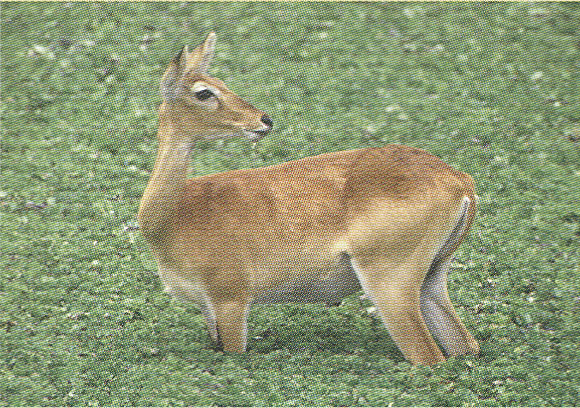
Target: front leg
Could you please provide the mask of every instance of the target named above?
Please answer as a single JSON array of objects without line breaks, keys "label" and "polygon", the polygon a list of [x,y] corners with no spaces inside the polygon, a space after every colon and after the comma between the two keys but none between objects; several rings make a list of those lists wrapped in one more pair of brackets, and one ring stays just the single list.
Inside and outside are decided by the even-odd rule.
[{"label": "front leg", "polygon": [[212,342],[216,344],[216,347],[221,348],[217,328],[215,313],[212,303],[208,300],[200,305],[201,312],[205,322],[211,338]]},{"label": "front leg", "polygon": [[231,300],[214,302],[215,318],[217,329],[216,344],[226,352],[244,352],[246,348],[247,328],[246,322],[249,309],[249,302],[247,298],[242,300]]}]

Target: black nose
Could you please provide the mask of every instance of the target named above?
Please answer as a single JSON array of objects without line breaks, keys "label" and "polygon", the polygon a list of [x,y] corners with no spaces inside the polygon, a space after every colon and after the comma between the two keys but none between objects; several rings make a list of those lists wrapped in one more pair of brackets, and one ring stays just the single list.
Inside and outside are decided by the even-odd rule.
[{"label": "black nose", "polygon": [[261,122],[270,128],[273,126],[273,122],[271,118],[266,114],[264,114],[261,118]]}]

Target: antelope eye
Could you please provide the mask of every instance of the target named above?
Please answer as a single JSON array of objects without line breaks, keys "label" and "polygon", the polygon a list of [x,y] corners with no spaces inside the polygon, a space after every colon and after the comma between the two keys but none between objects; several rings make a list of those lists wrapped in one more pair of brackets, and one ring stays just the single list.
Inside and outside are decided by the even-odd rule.
[{"label": "antelope eye", "polygon": [[214,96],[215,96],[213,92],[208,89],[202,89],[194,93],[195,96],[198,100],[203,101],[204,101]]}]

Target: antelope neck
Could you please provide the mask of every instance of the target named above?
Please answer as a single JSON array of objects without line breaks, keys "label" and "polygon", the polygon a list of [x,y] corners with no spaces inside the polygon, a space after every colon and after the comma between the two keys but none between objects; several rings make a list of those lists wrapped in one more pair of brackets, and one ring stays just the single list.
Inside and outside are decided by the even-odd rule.
[{"label": "antelope neck", "polygon": [[162,126],[160,130],[159,145],[155,165],[141,202],[139,213],[139,221],[143,234],[154,241],[164,238],[168,231],[167,225],[174,219],[177,206],[182,197],[191,157],[193,142],[173,142],[171,131],[160,133],[164,130]]}]

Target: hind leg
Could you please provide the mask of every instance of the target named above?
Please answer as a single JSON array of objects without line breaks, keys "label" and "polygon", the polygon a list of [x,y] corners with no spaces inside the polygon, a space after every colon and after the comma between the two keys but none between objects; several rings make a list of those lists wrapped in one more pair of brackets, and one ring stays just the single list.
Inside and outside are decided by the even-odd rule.
[{"label": "hind leg", "polygon": [[421,313],[420,306],[420,292],[421,284],[426,273],[425,261],[408,259],[401,261],[381,260],[373,259],[372,261],[358,260],[351,259],[352,265],[366,294],[378,309],[381,318],[388,330],[391,337],[403,354],[411,363],[429,365],[444,361],[445,359],[430,333]]},{"label": "hind leg", "polygon": [[469,211],[476,210],[468,197],[463,197],[455,226],[451,230],[445,242],[439,250],[421,287],[420,303],[423,316],[431,332],[439,342],[448,356],[479,353],[479,347],[476,341],[467,330],[456,314],[453,306],[450,301],[447,289],[447,276],[449,268],[451,254],[461,241],[469,222]]},{"label": "hind leg", "polygon": [[446,355],[451,356],[466,354],[479,354],[479,347],[477,342],[469,332],[456,314],[453,306],[450,301],[447,289],[447,276],[450,260],[434,262],[421,287],[420,301],[421,309],[424,319],[430,331],[441,345],[445,351]]}]

